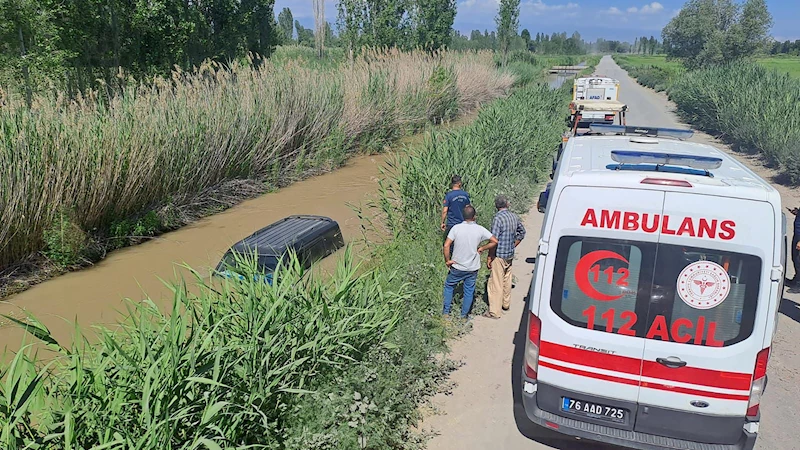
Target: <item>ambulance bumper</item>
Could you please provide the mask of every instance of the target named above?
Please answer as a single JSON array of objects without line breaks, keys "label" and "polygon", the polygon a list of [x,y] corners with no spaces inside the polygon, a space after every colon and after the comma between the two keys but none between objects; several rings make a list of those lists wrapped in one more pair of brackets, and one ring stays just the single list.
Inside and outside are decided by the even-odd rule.
[{"label": "ambulance bumper", "polygon": [[626,430],[584,422],[554,414],[539,409],[536,398],[536,392],[530,393],[522,391],[523,405],[529,420],[545,428],[570,436],[640,450],[672,450],[676,449],[689,450],[753,450],[758,433],[750,433],[743,429],[741,438],[736,444],[728,445],[723,445],[695,442]]}]

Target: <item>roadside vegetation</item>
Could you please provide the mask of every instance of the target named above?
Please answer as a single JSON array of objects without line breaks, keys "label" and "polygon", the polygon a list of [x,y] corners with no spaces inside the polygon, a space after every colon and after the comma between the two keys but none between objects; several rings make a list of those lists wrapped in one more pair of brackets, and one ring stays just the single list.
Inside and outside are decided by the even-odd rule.
[{"label": "roadside vegetation", "polygon": [[[740,5],[728,1],[690,0],[663,31],[666,55],[643,56],[637,55],[614,55],[614,59],[641,84],[659,91],[666,91],[669,97],[677,106],[678,113],[689,123],[720,138],[740,151],[762,155],[768,164],[778,169],[787,184],[800,184],[800,111],[796,93],[800,91],[800,58],[785,53],[795,51],[792,43],[771,43],[768,34],[772,19],[763,0],[749,0]],[[772,57],[763,55],[768,47],[772,48]]]},{"label": "roadside vegetation", "polygon": [[334,58],[324,61],[302,57],[303,51],[287,49],[258,68],[235,64],[227,68],[211,62],[192,72],[175,71],[171,78],[127,86],[109,100],[93,91],[73,101],[57,92],[35,94],[30,110],[21,99],[10,99],[0,110],[0,215],[0,267],[13,276],[18,268],[45,266],[56,273],[100,258],[109,250],[145,239],[231,205],[242,199],[343,164],[354,152],[378,152],[403,135],[421,130],[426,124],[447,121],[508,93],[515,81],[514,75],[496,70],[491,52],[469,53],[447,52],[435,53],[371,52],[358,57],[352,64]]},{"label": "roadside vegetation", "polygon": [[77,337],[74,345],[61,347],[41,324],[29,317],[26,328],[56,356],[38,360],[31,346],[20,351],[3,366],[0,390],[0,446],[4,448],[215,449],[407,449],[422,448],[426,439],[412,431],[419,417],[418,403],[446,386],[446,376],[455,364],[436,356],[445,350],[445,339],[466,325],[446,323],[440,317],[442,280],[446,271],[441,258],[441,237],[435,224],[448,178],[454,173],[462,174],[484,225],[491,219],[493,195],[505,193],[520,212],[528,207],[538,184],[547,178],[549,159],[564,129],[568,89],[551,91],[545,84],[531,83],[482,108],[473,124],[448,132],[431,132],[422,144],[391,157],[374,210],[379,219],[364,226],[383,226],[393,239],[369,247],[374,251],[367,265],[357,267],[348,251],[331,277],[319,278],[293,265],[276,273],[274,287],[251,281],[180,281],[173,284],[173,307],[165,314],[148,301],[132,304],[122,327],[101,331],[98,343]]},{"label": "roadside vegetation", "polygon": [[786,92],[800,92],[800,61],[787,57],[762,58],[756,61],[743,61],[690,71],[685,69],[678,61],[671,61],[662,56],[647,57],[614,55],[614,59],[641,84],[659,91],[666,91],[671,101],[675,102],[679,114],[690,124],[719,137],[739,150],[747,153],[762,154],[768,164],[777,168],[788,184],[800,184],[800,122],[796,118],[800,113],[800,107],[795,96],[786,96]]},{"label": "roadside vegetation", "polygon": [[686,72],[684,66],[678,61],[668,61],[665,56],[619,55],[612,56],[616,62],[641,84],[659,92],[667,90],[680,76]]}]

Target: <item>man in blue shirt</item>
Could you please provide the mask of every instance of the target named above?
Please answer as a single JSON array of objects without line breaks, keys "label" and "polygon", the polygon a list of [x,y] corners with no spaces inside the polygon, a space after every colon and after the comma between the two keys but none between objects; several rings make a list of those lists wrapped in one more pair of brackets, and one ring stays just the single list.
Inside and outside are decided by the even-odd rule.
[{"label": "man in blue shirt", "polygon": [[451,180],[451,190],[445,196],[443,203],[443,207],[441,219],[441,230],[444,232],[443,239],[446,240],[450,230],[454,226],[464,221],[463,212],[464,208],[470,204],[470,198],[468,193],[462,189],[462,180],[460,176],[454,175]]},{"label": "man in blue shirt", "polygon": [[519,217],[509,210],[509,201],[504,195],[498,195],[495,200],[495,205],[498,211],[493,220],[491,232],[498,240],[498,246],[488,255],[487,266],[491,271],[487,289],[489,304],[489,311],[484,315],[490,318],[497,319],[501,317],[501,309],[506,312],[510,307],[512,283],[512,264],[515,253],[515,249],[525,237],[526,231]]}]

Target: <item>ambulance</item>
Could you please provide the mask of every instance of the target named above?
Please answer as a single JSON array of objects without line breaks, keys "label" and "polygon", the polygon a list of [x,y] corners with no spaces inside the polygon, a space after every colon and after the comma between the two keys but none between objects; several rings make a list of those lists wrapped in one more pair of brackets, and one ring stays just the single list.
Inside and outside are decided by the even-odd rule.
[{"label": "ambulance", "polygon": [[684,141],[692,131],[593,124],[589,134],[569,138],[560,153],[544,208],[544,218],[529,299],[529,312],[522,371],[522,401],[528,418],[536,424],[570,436],[638,449],[753,450],[759,429],[761,398],[767,384],[767,363],[776,329],[787,256],[786,222],[778,192],[742,164],[712,146]]}]

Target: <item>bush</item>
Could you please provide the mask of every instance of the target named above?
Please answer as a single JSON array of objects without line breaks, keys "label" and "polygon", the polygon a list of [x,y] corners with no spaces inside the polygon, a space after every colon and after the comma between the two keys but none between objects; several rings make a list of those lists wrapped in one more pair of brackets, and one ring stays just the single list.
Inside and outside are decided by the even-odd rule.
[{"label": "bush", "polygon": [[674,82],[668,91],[671,100],[675,102],[679,112],[686,120],[702,129],[721,136],[726,141],[745,151],[762,153],[768,162],[778,165],[787,181],[794,184],[800,183],[800,104],[797,100],[797,94],[800,90],[800,81],[787,74],[767,69],[756,63],[741,62],[715,68],[703,69],[687,73]]},{"label": "bush", "polygon": [[459,92],[454,69],[439,64],[434,70],[427,82],[426,97],[428,102],[427,115],[427,119],[434,123],[452,119],[458,114],[460,101],[459,100]]},{"label": "bush", "polygon": [[46,257],[60,267],[65,268],[76,264],[80,262],[86,248],[87,238],[86,233],[71,219],[71,215],[61,210],[52,221],[50,225],[44,232],[44,239],[45,247],[43,252]]}]

